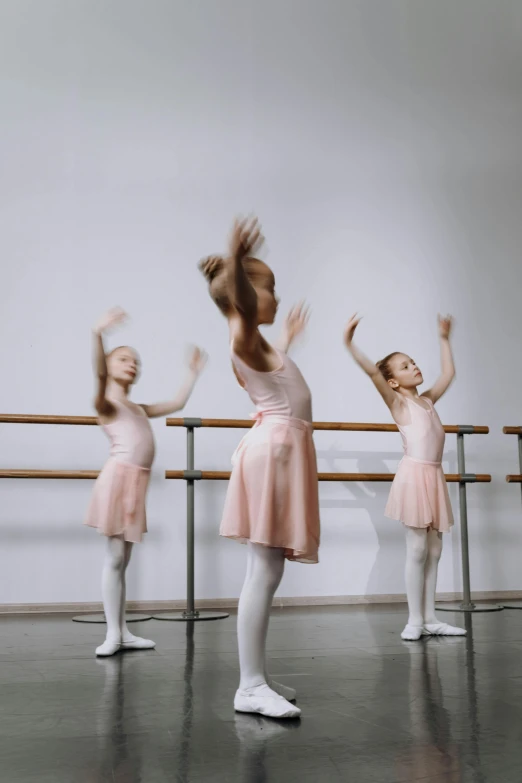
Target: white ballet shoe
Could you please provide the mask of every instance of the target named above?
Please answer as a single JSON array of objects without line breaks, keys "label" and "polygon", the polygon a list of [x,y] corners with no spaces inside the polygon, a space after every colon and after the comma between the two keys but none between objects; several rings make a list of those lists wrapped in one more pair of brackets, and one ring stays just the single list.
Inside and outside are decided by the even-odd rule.
[{"label": "white ballet shoe", "polygon": [[401,634],[401,639],[409,641],[416,641],[420,639],[423,634],[423,626],[415,626],[407,624]]},{"label": "white ballet shoe", "polygon": [[295,718],[301,716],[301,710],[278,694],[266,684],[262,684],[253,688],[243,690],[239,688],[235,694],[234,703],[234,708],[236,712],[247,713],[255,713],[269,717],[282,719]]},{"label": "white ballet shoe", "polygon": [[277,682],[269,678],[267,681],[268,686],[279,695],[288,701],[291,702],[296,700],[296,690],[290,687],[283,684]]},{"label": "white ballet shoe", "polygon": [[446,623],[437,622],[437,623],[424,624],[423,629],[423,635],[442,636],[467,636],[467,631],[461,628],[452,626]]},{"label": "white ballet shoe", "polygon": [[132,634],[128,633],[123,636],[121,644],[121,650],[138,650],[153,649],[156,647],[156,643],[154,641],[140,637],[135,636]]},{"label": "white ballet shoe", "polygon": [[121,647],[121,643],[118,641],[106,639],[103,644],[96,648],[95,653],[97,657],[107,657],[111,656],[120,651]]}]

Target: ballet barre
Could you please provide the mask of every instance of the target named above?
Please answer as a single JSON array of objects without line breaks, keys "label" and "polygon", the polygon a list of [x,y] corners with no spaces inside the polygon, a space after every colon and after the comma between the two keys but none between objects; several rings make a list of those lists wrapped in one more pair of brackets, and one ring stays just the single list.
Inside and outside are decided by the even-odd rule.
[{"label": "ballet barre", "polygon": [[83,470],[53,470],[31,469],[0,469],[0,478],[25,479],[95,479],[99,476],[99,471]]},{"label": "ballet barre", "polygon": [[[7,479],[61,479],[71,480],[96,479],[100,472],[96,470],[68,470],[0,469],[0,478]],[[98,425],[97,418],[92,416],[85,416],[14,414],[0,414],[0,423],[68,425],[89,426]],[[76,622],[89,623],[105,623],[105,617],[103,613],[73,616],[72,620]],[[139,622],[152,619],[152,615],[133,613],[126,613],[126,622]]]},{"label": "ballet barre", "polygon": [[[510,474],[506,475],[506,482],[510,484],[520,484],[522,490],[522,427],[518,426],[505,426],[503,429],[503,433],[509,435],[516,435],[518,443],[519,469],[519,474]],[[522,609],[522,604],[518,603],[519,604],[510,603],[512,604],[505,604],[505,608],[514,609]]]},{"label": "ballet barre", "polygon": [[[362,481],[383,482],[392,482],[396,474],[388,473],[341,473],[317,472],[318,481],[331,482],[358,482]],[[165,479],[221,480],[228,480],[231,475],[230,471],[170,470],[165,472]],[[460,474],[445,474],[446,483],[491,483],[491,475],[487,474],[462,475]]]},{"label": "ballet barre", "polygon": [[[195,564],[195,482],[202,480],[218,481],[230,479],[231,471],[196,470],[194,464],[195,428],[249,429],[255,425],[253,419],[167,418],[166,427],[186,428],[187,465],[185,470],[166,470],[165,479],[185,480],[187,488],[187,607],[181,614],[154,615],[156,619],[190,621],[210,619],[222,619],[227,614],[212,612],[208,613],[196,611],[194,582]],[[467,474],[465,467],[464,435],[489,434],[489,426],[444,425],[445,433],[457,435],[457,447],[458,473],[445,475],[447,483],[459,483],[459,499],[463,588],[463,601],[456,604],[445,603],[437,608],[446,611],[478,612],[483,611],[498,611],[504,607],[498,605],[474,603],[471,598],[467,506],[467,483],[491,483],[491,474]],[[314,431],[372,432],[398,432],[397,426],[393,424],[346,422],[313,422]],[[318,481],[355,482],[367,481],[376,482],[392,482],[395,474],[389,473],[350,473],[318,472]]]},{"label": "ballet barre", "polygon": [[98,425],[97,418],[92,416],[51,415],[15,414],[0,414],[0,423],[16,423],[39,424],[70,425]]}]

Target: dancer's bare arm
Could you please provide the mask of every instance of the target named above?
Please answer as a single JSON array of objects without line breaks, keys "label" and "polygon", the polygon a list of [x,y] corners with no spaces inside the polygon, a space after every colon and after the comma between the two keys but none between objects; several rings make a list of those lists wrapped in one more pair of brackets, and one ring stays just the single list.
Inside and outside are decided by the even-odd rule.
[{"label": "dancer's bare arm", "polygon": [[107,367],[105,349],[103,341],[103,333],[124,322],[128,316],[120,307],[114,307],[102,316],[93,328],[93,340],[94,370],[96,382],[96,391],[94,403],[94,407],[99,415],[105,417],[109,417],[113,415],[115,411],[114,407],[110,401],[106,399],[106,391],[108,374]]},{"label": "dancer's bare arm", "polygon": [[149,405],[142,405],[142,407],[149,418],[153,418],[167,416],[183,409],[188,401],[191,395],[195,385],[207,362],[207,354],[201,349],[197,347],[192,347],[188,355],[186,376],[174,397],[169,400]]},{"label": "dancer's bare arm", "polygon": [[400,395],[392,389],[375,363],[370,360],[365,354],[356,347],[353,341],[353,336],[361,318],[354,314],[349,321],[345,329],[344,336],[345,345],[355,361],[370,378],[386,404],[390,410],[396,421],[400,416],[404,409],[405,404]]},{"label": "dancer's bare arm", "polygon": [[304,332],[308,324],[310,316],[310,307],[301,301],[299,304],[292,308],[287,316],[281,335],[277,342],[277,347],[285,353],[288,353],[292,345]]},{"label": "dancer's bare arm", "polygon": [[450,386],[455,376],[455,369],[453,356],[450,341],[450,337],[453,325],[453,320],[451,316],[442,316],[438,315],[438,322],[440,342],[441,370],[439,377],[430,389],[424,392],[422,396],[428,397],[434,404],[440,399]]}]

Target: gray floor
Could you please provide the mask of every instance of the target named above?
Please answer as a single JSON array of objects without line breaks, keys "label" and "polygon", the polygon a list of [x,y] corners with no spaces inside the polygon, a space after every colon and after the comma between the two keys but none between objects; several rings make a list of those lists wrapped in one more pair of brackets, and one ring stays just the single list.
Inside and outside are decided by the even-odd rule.
[{"label": "gray floor", "polygon": [[[151,621],[132,628],[157,642],[157,651],[126,653],[98,662],[93,654],[104,627],[74,624],[66,617],[0,617],[0,780],[4,783],[167,783],[273,782],[434,783],[522,783],[522,610],[476,615],[468,619],[468,639],[432,639],[406,644],[398,636],[405,618],[404,607],[336,608],[275,610],[269,640],[271,671],[280,681],[297,688],[303,719],[288,723],[234,714],[231,701],[237,682],[235,619],[189,625]],[[445,621],[464,621],[461,616],[445,615]]]}]

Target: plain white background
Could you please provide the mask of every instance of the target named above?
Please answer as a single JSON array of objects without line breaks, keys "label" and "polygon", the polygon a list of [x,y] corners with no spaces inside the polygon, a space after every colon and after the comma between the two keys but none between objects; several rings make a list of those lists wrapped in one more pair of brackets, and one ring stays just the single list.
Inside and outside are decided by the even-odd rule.
[{"label": "plain white background", "polygon": [[[43,0],[3,0],[0,6],[0,249],[2,261],[0,409],[4,412],[91,414],[90,324],[108,307],[118,303],[130,312],[133,321],[110,342],[133,344],[142,356],[143,374],[133,398],[148,403],[172,393],[181,377],[185,343],[198,342],[210,352],[210,364],[186,410],[188,416],[247,417],[252,406],[235,382],[229,366],[226,324],[209,299],[196,265],[202,255],[222,250],[235,212],[255,210],[263,221],[283,311],[303,296],[314,306],[309,334],[294,354],[313,390],[315,420],[389,421],[389,414],[366,378],[349,360],[341,341],[343,325],[354,309],[365,313],[358,342],[376,360],[393,349],[412,353],[429,381],[438,373],[437,310],[454,313],[457,382],[438,407],[444,423],[489,424],[491,435],[466,439],[469,472],[491,472],[494,483],[468,488],[473,590],[521,589],[522,517],[519,487],[505,485],[504,474],[518,471],[516,439],[501,435],[502,425],[520,423],[522,124],[522,8],[517,0],[259,0]],[[92,483],[2,480],[0,510],[0,603],[97,601],[104,540],[82,523]],[[279,593],[282,597],[403,593],[403,536],[399,524],[383,519],[389,485],[333,484],[321,486],[323,541],[319,566],[289,565]],[[129,576],[130,599],[181,599],[185,593],[185,487],[163,479],[165,469],[185,467],[184,433],[156,421],[157,454],[149,496],[149,535],[135,553]],[[108,445],[98,428],[2,425],[0,439],[1,467],[100,468]],[[197,597],[237,597],[243,580],[245,549],[217,536],[225,484],[197,485]],[[399,435],[319,433],[316,438],[320,470],[393,470],[400,456]],[[226,469],[241,432],[212,430],[197,433],[196,467]],[[446,540],[438,587],[443,592],[461,589],[458,527]],[[456,471],[455,441],[448,437],[445,468]]]}]

